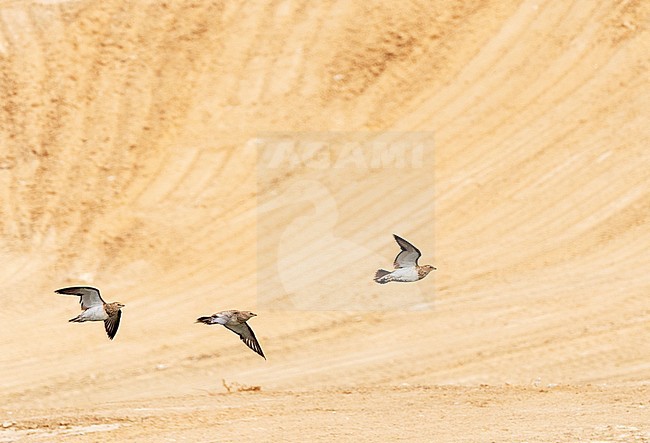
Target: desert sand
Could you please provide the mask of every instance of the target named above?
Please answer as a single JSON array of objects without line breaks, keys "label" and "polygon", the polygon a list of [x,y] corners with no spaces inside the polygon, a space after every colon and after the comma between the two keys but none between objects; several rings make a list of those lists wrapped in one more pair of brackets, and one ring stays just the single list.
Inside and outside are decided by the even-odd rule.
[{"label": "desert sand", "polygon": [[[0,1],[0,426],[0,442],[300,442],[304,441],[587,442],[650,442],[650,196],[649,2],[535,1],[259,1],[10,1]],[[54,289],[77,283],[100,287],[106,299],[126,304],[116,340],[108,341],[101,323],[67,323],[79,310],[75,297],[55,295]],[[378,285],[371,280],[376,269],[390,267],[397,250],[395,232],[422,249],[422,263],[439,269],[418,283]],[[258,313],[250,322],[269,361],[254,354],[228,330],[193,323],[196,317],[227,309],[245,309]]]}]

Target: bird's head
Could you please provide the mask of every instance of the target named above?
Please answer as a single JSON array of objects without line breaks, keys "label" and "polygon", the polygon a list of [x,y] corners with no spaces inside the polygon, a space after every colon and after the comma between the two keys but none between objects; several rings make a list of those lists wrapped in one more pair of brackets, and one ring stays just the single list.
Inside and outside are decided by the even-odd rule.
[{"label": "bird's head", "polygon": [[432,271],[438,269],[431,265],[425,265],[421,267],[425,270],[425,271],[427,274]]},{"label": "bird's head", "polygon": [[121,309],[121,308],[125,307],[125,305],[119,302],[117,302],[115,303],[117,307]]},{"label": "bird's head", "polygon": [[244,311],[244,314],[249,318],[251,318],[256,316],[258,315],[250,311]]}]

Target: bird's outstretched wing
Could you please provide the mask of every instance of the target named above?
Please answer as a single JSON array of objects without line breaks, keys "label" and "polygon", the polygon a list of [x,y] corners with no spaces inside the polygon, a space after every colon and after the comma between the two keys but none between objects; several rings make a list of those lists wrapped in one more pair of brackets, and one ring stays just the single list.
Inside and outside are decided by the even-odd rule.
[{"label": "bird's outstretched wing", "polygon": [[80,302],[82,310],[85,310],[91,307],[103,305],[104,301],[101,297],[99,289],[94,287],[86,286],[75,286],[58,289],[54,293],[80,296]]},{"label": "bird's outstretched wing", "polygon": [[394,261],[394,265],[395,269],[409,267],[413,267],[417,265],[417,262],[421,254],[419,250],[409,242],[402,238],[394,234],[393,235],[401,250],[401,251],[396,257]]},{"label": "bird's outstretched wing", "polygon": [[197,318],[196,322],[198,323],[202,323],[210,325],[213,324],[219,324],[224,325],[229,321],[229,317],[225,316],[221,313],[216,313],[218,314],[214,314],[211,316],[205,316]]},{"label": "bird's outstretched wing", "polygon": [[240,338],[247,346],[265,359],[266,359],[261,347],[258,342],[253,331],[247,323],[243,323],[236,325],[223,325],[228,329],[236,333]]},{"label": "bird's outstretched wing", "polygon": [[107,334],[108,338],[112,340],[115,336],[119,327],[122,313],[119,309],[116,314],[104,320],[105,329]]}]

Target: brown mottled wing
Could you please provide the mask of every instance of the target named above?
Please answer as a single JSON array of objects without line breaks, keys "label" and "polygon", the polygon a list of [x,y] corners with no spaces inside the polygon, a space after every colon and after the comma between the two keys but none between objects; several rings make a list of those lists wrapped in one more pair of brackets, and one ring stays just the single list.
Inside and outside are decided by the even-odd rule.
[{"label": "brown mottled wing", "polygon": [[119,327],[122,312],[119,309],[114,315],[104,320],[105,328],[108,338],[112,340],[115,336]]},{"label": "brown mottled wing", "polygon": [[101,297],[99,289],[93,287],[87,286],[74,286],[59,289],[54,292],[60,294],[73,295],[80,296],[80,302],[82,310],[85,310],[91,307],[103,305],[105,303]]},{"label": "brown mottled wing", "polygon": [[417,266],[418,259],[421,255],[420,251],[414,246],[410,243],[404,239],[394,234],[393,234],[396,241],[400,247],[401,251],[396,257],[394,261],[394,265],[395,269],[407,267],[412,267]]},{"label": "brown mottled wing", "polygon": [[228,329],[234,332],[239,335],[240,339],[251,349],[257,353],[261,356],[266,359],[261,347],[258,342],[255,336],[253,331],[247,323],[242,323],[234,326],[229,324],[223,325]]}]

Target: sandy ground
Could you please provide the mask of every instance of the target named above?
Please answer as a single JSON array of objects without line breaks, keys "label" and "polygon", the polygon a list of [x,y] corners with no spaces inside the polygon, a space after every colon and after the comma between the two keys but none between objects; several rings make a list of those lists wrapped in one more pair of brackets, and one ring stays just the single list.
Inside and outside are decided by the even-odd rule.
[{"label": "sandy ground", "polygon": [[2,441],[76,441],[193,442],[282,441],[293,442],[349,441],[372,442],[385,439],[393,441],[452,441],[456,442],[495,441],[628,441],[641,442],[650,440],[647,424],[650,388],[603,389],[590,386],[546,389],[513,386],[491,387],[485,385],[476,387],[376,387],[364,389],[334,389],[300,392],[285,390],[281,392],[205,393],[191,396],[162,398],[143,402],[112,402],[89,408],[60,408],[54,415],[51,410],[15,410],[13,419],[17,423],[1,434]]},{"label": "sandy ground", "polygon": [[[0,1],[0,442],[26,441],[323,441],[576,442],[650,441],[650,259],[650,155],[647,2],[425,1],[383,2],[309,1],[231,2],[179,1]],[[55,295],[53,290],[72,283],[100,286],[106,299],[127,304],[116,340],[108,341],[100,324],[67,323],[79,311],[75,298]],[[392,232],[413,241],[438,271],[414,285],[377,285],[370,279],[378,267],[389,267],[397,250]],[[269,360],[261,359],[225,329],[193,324],[196,317],[231,308],[252,310],[259,315],[250,322]]]}]

